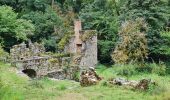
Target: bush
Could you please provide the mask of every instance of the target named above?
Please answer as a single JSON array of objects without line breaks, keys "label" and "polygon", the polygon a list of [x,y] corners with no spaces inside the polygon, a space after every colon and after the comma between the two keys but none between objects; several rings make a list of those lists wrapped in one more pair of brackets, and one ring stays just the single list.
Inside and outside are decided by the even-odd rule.
[{"label": "bush", "polygon": [[147,65],[142,65],[144,66],[138,66],[136,69],[137,72],[147,73],[151,73],[152,72],[152,68]]},{"label": "bush", "polygon": [[[142,65],[136,64],[130,64],[122,65],[118,66],[121,68],[118,68],[117,73],[118,71],[118,75],[126,76],[130,76],[134,75],[138,73],[149,73],[156,74],[162,76],[166,75],[166,67],[164,63],[162,62],[157,63],[159,64],[153,63],[147,63]],[[114,66],[116,66],[115,64]]]},{"label": "bush", "polygon": [[147,30],[147,26],[144,20],[140,18],[139,18],[135,20],[130,20],[126,22],[122,25],[121,29],[118,35],[119,35],[119,39],[115,49],[113,53],[112,54],[112,58],[115,63],[119,63],[123,64],[128,63],[132,61],[144,61],[148,54],[147,39],[146,40],[145,34]]},{"label": "bush", "polygon": [[0,61],[6,62],[8,57],[9,57],[9,54],[3,50],[2,46],[0,44]]},{"label": "bush", "polygon": [[161,76],[166,75],[166,67],[164,63],[162,62],[157,63],[159,64],[153,63],[145,64],[142,66],[140,66],[136,67],[136,71],[139,72],[143,72],[148,73],[157,74]]},{"label": "bush", "polygon": [[152,73],[155,73],[162,76],[162,75],[166,75],[166,67],[164,63],[163,62],[159,62],[159,64],[154,63],[150,64],[150,66],[152,69]]},{"label": "bush", "polygon": [[73,75],[73,80],[77,81],[78,83],[80,79],[80,72],[75,72]]},{"label": "bush", "polygon": [[125,65],[121,65],[120,69],[118,69],[118,74],[117,72],[118,75],[127,76],[131,76],[137,73],[136,69],[137,65],[133,64],[135,65],[129,64]]}]

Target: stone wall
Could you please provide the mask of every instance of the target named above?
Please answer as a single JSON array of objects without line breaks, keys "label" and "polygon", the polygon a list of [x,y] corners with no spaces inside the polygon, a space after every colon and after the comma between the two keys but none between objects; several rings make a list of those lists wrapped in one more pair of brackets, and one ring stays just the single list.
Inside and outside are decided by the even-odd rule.
[{"label": "stone wall", "polygon": [[69,39],[69,43],[65,46],[64,51],[65,52],[72,53],[76,53],[76,49],[75,40],[75,36],[73,36]]},{"label": "stone wall", "polygon": [[37,43],[33,43],[29,42],[27,46],[25,43],[24,43],[17,45],[13,46],[13,47],[10,51],[11,61],[12,65],[17,67],[18,69],[22,71],[23,70],[31,69],[35,71],[38,78],[39,77],[44,76],[48,76],[53,77],[59,79],[73,79],[75,73],[81,68],[85,69],[91,67],[95,67],[97,63],[97,36],[95,31],[89,30],[84,31],[82,30],[81,21],[75,21],[75,35],[71,37],[69,42],[65,47],[64,52],[70,54],[70,56],[66,57],[56,57],[52,55],[48,54],[45,56],[41,55],[44,54],[46,54],[45,49],[43,45]]},{"label": "stone wall", "polygon": [[82,59],[80,63],[80,66],[85,67],[95,67],[97,63],[97,36],[93,36],[92,38],[84,42],[85,48],[84,49],[84,53],[82,57]]},{"label": "stone wall", "polygon": [[[81,21],[77,20],[79,21],[75,21],[74,25],[75,27],[75,32],[74,36],[70,39],[69,43],[65,46],[65,50],[63,51],[68,52],[74,54],[73,58],[73,62],[78,65],[82,68],[84,68],[95,67],[97,63],[97,37],[96,33],[91,35],[89,35],[89,32],[97,32],[92,30],[87,30],[87,31],[82,30],[81,23]],[[83,35],[86,36],[85,39],[85,40],[81,38]],[[85,35],[87,34],[87,36]]]},{"label": "stone wall", "polygon": [[[43,46],[37,43],[34,43],[34,44],[30,42],[28,46],[28,48],[25,43],[24,43],[17,45],[13,46],[10,53],[11,58],[11,62],[12,66],[17,67],[19,71],[28,72],[30,69],[35,71],[36,72],[36,76],[34,77],[40,77],[47,76],[52,77],[58,79],[73,79],[73,74],[80,68],[73,66],[68,68],[69,65],[70,67],[71,57],[61,57],[49,55],[45,55],[45,50]],[[28,76],[32,76],[34,75],[29,75],[29,73],[24,73],[27,74]]]}]

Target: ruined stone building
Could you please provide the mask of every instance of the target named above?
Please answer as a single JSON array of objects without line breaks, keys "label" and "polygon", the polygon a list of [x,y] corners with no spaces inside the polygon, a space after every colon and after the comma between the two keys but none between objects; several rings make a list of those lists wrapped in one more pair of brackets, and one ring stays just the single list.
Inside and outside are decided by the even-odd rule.
[{"label": "ruined stone building", "polygon": [[92,30],[82,30],[82,28],[81,21],[79,20],[74,22],[74,30],[75,34],[73,36],[70,40],[68,45],[65,48],[65,52],[67,52],[75,54],[75,59],[76,59],[80,62],[78,62],[80,67],[86,67],[84,68],[91,67],[95,67],[97,63],[97,36],[96,31]]},{"label": "ruined stone building", "polygon": [[65,54],[71,54],[68,56],[55,56],[55,54],[48,54],[45,50],[44,46],[41,44],[29,42],[27,46],[24,42],[18,45],[14,45],[12,49],[10,50],[11,62],[12,66],[13,66],[17,67],[19,71],[23,72],[29,76],[32,77],[38,77],[47,76],[52,77],[58,79],[72,79],[74,78],[74,74],[82,68],[86,68],[93,67],[97,64],[97,39],[96,32],[92,30],[82,31],[81,21],[75,21],[75,30],[74,28],[75,33],[70,39],[69,43],[65,47]]}]

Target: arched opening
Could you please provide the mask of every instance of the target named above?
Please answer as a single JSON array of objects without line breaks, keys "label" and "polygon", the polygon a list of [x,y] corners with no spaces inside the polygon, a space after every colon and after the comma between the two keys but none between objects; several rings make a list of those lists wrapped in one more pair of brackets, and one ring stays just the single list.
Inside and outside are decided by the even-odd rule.
[{"label": "arched opening", "polygon": [[30,77],[33,78],[37,77],[36,76],[36,71],[32,69],[26,69],[22,71],[24,73]]}]

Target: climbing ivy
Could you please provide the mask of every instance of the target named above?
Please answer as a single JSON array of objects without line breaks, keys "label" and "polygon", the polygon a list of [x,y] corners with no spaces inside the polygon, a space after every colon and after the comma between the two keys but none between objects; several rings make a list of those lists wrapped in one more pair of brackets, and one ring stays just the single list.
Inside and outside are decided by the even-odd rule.
[{"label": "climbing ivy", "polygon": [[67,44],[68,44],[70,39],[73,35],[72,36],[73,32],[70,32],[66,34],[65,35],[60,41],[58,44],[59,49],[63,50],[66,45]]}]

